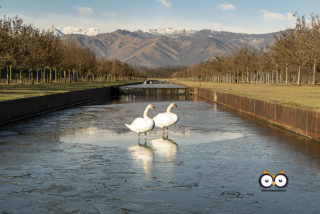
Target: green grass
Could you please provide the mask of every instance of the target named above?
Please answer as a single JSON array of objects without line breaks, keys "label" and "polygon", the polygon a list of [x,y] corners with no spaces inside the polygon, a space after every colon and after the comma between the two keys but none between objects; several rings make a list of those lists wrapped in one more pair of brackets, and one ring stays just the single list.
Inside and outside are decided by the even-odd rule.
[{"label": "green grass", "polygon": [[43,84],[31,85],[27,84],[21,85],[22,84],[8,85],[4,84],[0,85],[0,101],[3,101],[24,98],[33,97],[47,95],[61,93],[73,91],[88,89],[104,87],[134,83],[139,81],[115,81],[117,82],[97,83],[73,83]]},{"label": "green grass", "polygon": [[[201,82],[201,86],[201,87],[237,95],[249,97],[281,104],[285,105],[298,107],[318,111],[320,111],[320,86],[289,86],[279,85],[245,84],[225,83],[221,83]],[[172,79],[167,81],[169,81],[193,87],[200,87],[200,82],[186,81],[176,80]]]}]

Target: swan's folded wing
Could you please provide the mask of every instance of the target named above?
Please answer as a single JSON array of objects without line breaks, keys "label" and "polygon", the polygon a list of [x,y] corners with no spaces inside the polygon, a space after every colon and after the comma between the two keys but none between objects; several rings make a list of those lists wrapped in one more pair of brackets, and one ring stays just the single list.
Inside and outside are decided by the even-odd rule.
[{"label": "swan's folded wing", "polygon": [[162,128],[165,126],[169,126],[167,125],[169,124],[171,120],[170,116],[167,115],[167,113],[160,113],[153,118],[153,119],[155,123],[155,126]]},{"label": "swan's folded wing", "polygon": [[152,120],[150,118],[149,120],[151,121],[146,120],[143,118],[136,118],[132,123],[131,125],[130,125],[133,130],[134,128],[134,131],[139,132],[145,132],[153,128]]},{"label": "swan's folded wing", "polygon": [[176,124],[178,122],[179,118],[177,114],[171,113],[170,114],[170,123],[169,121],[170,125],[170,126]]}]

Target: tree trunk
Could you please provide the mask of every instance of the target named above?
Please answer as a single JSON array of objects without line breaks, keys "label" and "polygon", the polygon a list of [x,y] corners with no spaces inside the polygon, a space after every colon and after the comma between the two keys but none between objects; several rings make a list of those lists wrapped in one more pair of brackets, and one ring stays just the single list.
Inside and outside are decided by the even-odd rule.
[{"label": "tree trunk", "polygon": [[313,85],[316,85],[316,63],[314,63],[313,68]]},{"label": "tree trunk", "polygon": [[242,84],[244,81],[244,74],[242,70]]},{"label": "tree trunk", "polygon": [[19,71],[19,80],[21,84],[22,82],[22,77],[21,68]]},{"label": "tree trunk", "polygon": [[269,73],[268,71],[265,75],[265,80],[266,84],[269,84]]},{"label": "tree trunk", "polygon": [[33,69],[30,69],[31,77],[31,83],[33,86],[34,82],[34,76]]},{"label": "tree trunk", "polygon": [[57,68],[54,68],[54,81],[57,82],[58,78]]},{"label": "tree trunk", "polygon": [[7,65],[7,84],[10,84],[9,77],[9,70]]},{"label": "tree trunk", "polygon": [[49,82],[52,83],[52,68],[50,66],[49,78]]},{"label": "tree trunk", "polygon": [[36,71],[37,79],[37,85],[39,82],[39,72],[38,67]]},{"label": "tree trunk", "polygon": [[285,80],[285,84],[288,85],[288,67],[286,67]]},{"label": "tree trunk", "polygon": [[12,81],[12,66],[11,65],[9,66],[10,72],[10,78],[9,83],[13,82]]},{"label": "tree trunk", "polygon": [[29,83],[31,83],[32,82],[31,77],[31,69],[29,69]]},{"label": "tree trunk", "polygon": [[301,67],[299,64],[298,75],[297,79],[298,77],[297,81],[297,84],[300,85],[301,69]]},{"label": "tree trunk", "polygon": [[249,83],[249,76],[248,65],[247,67],[247,73],[246,77],[247,81],[246,83]]}]

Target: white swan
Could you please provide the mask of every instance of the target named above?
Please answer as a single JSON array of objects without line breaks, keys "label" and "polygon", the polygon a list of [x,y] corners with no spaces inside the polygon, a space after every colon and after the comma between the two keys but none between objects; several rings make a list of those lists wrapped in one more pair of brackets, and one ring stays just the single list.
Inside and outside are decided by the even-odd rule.
[{"label": "white swan", "polygon": [[149,109],[155,109],[155,107],[153,105],[149,104],[145,109],[143,116],[143,118],[140,117],[135,119],[130,125],[128,124],[124,124],[132,131],[138,133],[138,144],[140,141],[140,134],[142,133],[146,133],[154,129],[155,124],[153,120],[154,119],[149,118],[147,114],[148,114]]},{"label": "white swan", "polygon": [[[168,106],[167,110],[168,111],[164,113],[160,113],[156,115],[153,119],[155,123],[155,127],[156,126],[163,129],[163,137],[166,128],[167,132],[168,132],[168,127],[173,125],[177,123],[179,119],[177,114],[172,113],[171,110],[173,107],[177,108],[177,106],[175,103],[172,103]],[[166,134],[168,135],[168,133]]]}]

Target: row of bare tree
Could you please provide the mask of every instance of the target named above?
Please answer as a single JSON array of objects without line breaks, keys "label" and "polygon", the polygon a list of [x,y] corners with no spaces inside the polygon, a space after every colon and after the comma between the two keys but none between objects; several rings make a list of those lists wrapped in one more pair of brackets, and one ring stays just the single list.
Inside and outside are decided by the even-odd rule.
[{"label": "row of bare tree", "polygon": [[151,68],[140,66],[139,69],[140,70],[148,74],[148,78],[167,78],[171,76],[172,74],[177,72],[183,69],[187,68],[187,66],[168,66],[153,68]]},{"label": "row of bare tree", "polygon": [[303,16],[296,15],[296,23],[295,28],[283,31],[279,36],[275,36],[274,43],[265,50],[250,49],[246,47],[236,51],[230,56],[224,56],[218,55],[214,58],[205,62],[202,62],[190,67],[182,69],[178,72],[174,73],[172,77],[196,80],[220,82],[245,83],[278,84],[294,84],[298,85],[305,84],[317,84],[320,78],[320,74],[319,70],[320,66],[320,20],[318,15],[310,15],[310,23],[305,20],[307,19]]},{"label": "row of bare tree", "polygon": [[62,42],[60,37],[54,35],[53,30],[40,30],[30,25],[23,24],[23,20],[18,17],[11,18],[5,17],[0,20],[0,81],[9,83],[14,82],[27,82],[32,83],[51,82],[98,81],[109,81],[141,78],[145,78],[146,74],[131,66],[116,59],[112,60],[98,60],[95,55],[90,49],[81,47],[73,42],[66,43]]}]

